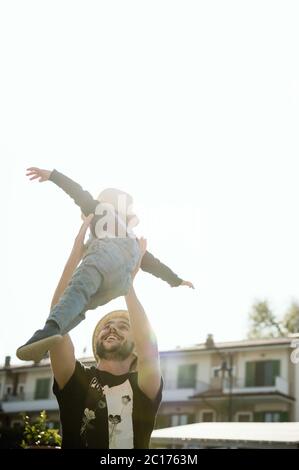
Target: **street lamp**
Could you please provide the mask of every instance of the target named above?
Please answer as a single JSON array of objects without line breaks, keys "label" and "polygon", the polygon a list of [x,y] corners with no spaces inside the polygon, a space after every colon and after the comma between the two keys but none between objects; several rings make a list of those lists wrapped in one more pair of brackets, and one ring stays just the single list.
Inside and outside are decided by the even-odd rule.
[{"label": "street lamp", "polygon": [[229,365],[226,359],[223,359],[221,365],[220,369],[219,369],[222,373],[223,379],[224,377],[226,372],[228,373],[229,381],[229,390],[228,411],[228,421],[231,422],[233,413],[232,406],[232,396],[233,380],[233,376],[232,372],[233,372],[232,354],[228,352],[229,360]]},{"label": "street lamp", "polygon": [[218,348],[214,342],[213,335],[209,334],[206,341],[206,347],[210,349],[214,349],[220,356],[222,360],[220,368],[215,370],[221,371],[223,379],[225,377],[225,373],[228,373],[229,383],[229,389],[228,410],[228,421],[231,422],[233,416],[232,399],[233,377],[233,360],[232,353],[228,353],[228,362],[226,357],[222,351]]}]

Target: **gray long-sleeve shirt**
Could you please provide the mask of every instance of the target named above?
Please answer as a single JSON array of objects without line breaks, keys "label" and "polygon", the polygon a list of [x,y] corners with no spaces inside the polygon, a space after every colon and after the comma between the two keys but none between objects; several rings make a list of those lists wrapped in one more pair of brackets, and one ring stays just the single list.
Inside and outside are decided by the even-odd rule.
[{"label": "gray long-sleeve shirt", "polygon": [[[82,189],[80,185],[61,173],[54,169],[51,174],[49,179],[68,194],[80,208],[83,214],[87,216],[90,214],[95,214],[95,211],[100,201],[94,199],[88,191]],[[182,279],[177,276],[169,267],[162,263],[149,252],[146,250],[141,262],[141,269],[167,282],[170,286],[175,287],[179,286],[182,282]],[[95,227],[98,220],[104,215],[95,215],[91,223],[91,231],[95,237]]]}]

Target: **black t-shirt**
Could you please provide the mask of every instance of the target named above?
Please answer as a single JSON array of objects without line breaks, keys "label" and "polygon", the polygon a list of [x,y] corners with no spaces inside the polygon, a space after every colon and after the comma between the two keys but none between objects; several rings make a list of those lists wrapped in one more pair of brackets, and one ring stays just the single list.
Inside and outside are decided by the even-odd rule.
[{"label": "black t-shirt", "polygon": [[161,378],[161,385],[155,400],[151,400],[139,389],[137,381],[137,371],[118,376],[99,370],[95,367],[87,367],[76,360],[75,372],[61,391],[54,379],[53,391],[58,401],[62,426],[62,448],[83,448],[114,449],[137,448],[145,449],[149,447],[150,436],[154,427],[156,415],[161,401],[163,384]]}]

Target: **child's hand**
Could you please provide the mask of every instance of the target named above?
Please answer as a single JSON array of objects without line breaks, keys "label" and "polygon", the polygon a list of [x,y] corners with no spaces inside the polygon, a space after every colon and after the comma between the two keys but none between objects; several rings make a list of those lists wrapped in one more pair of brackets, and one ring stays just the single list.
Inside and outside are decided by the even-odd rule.
[{"label": "child's hand", "polygon": [[183,280],[180,285],[183,286],[188,286],[190,288],[195,289],[194,285],[189,281],[185,281]]},{"label": "child's hand", "polygon": [[48,170],[38,169],[40,168],[35,167],[31,167],[27,169],[28,174],[27,172],[26,176],[31,177],[28,179],[33,180],[39,178],[39,182],[43,182],[49,180],[50,176],[52,172]]}]

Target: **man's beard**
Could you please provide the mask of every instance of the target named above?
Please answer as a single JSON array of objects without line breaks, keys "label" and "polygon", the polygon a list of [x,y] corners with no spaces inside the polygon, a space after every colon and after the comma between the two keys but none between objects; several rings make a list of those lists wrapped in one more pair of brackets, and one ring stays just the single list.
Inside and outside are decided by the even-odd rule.
[{"label": "man's beard", "polygon": [[96,351],[97,355],[100,359],[115,360],[121,361],[126,359],[130,356],[134,349],[134,343],[132,342],[125,341],[125,342],[121,344],[117,344],[112,348],[108,350],[104,346],[103,342],[98,342],[96,346]]}]

